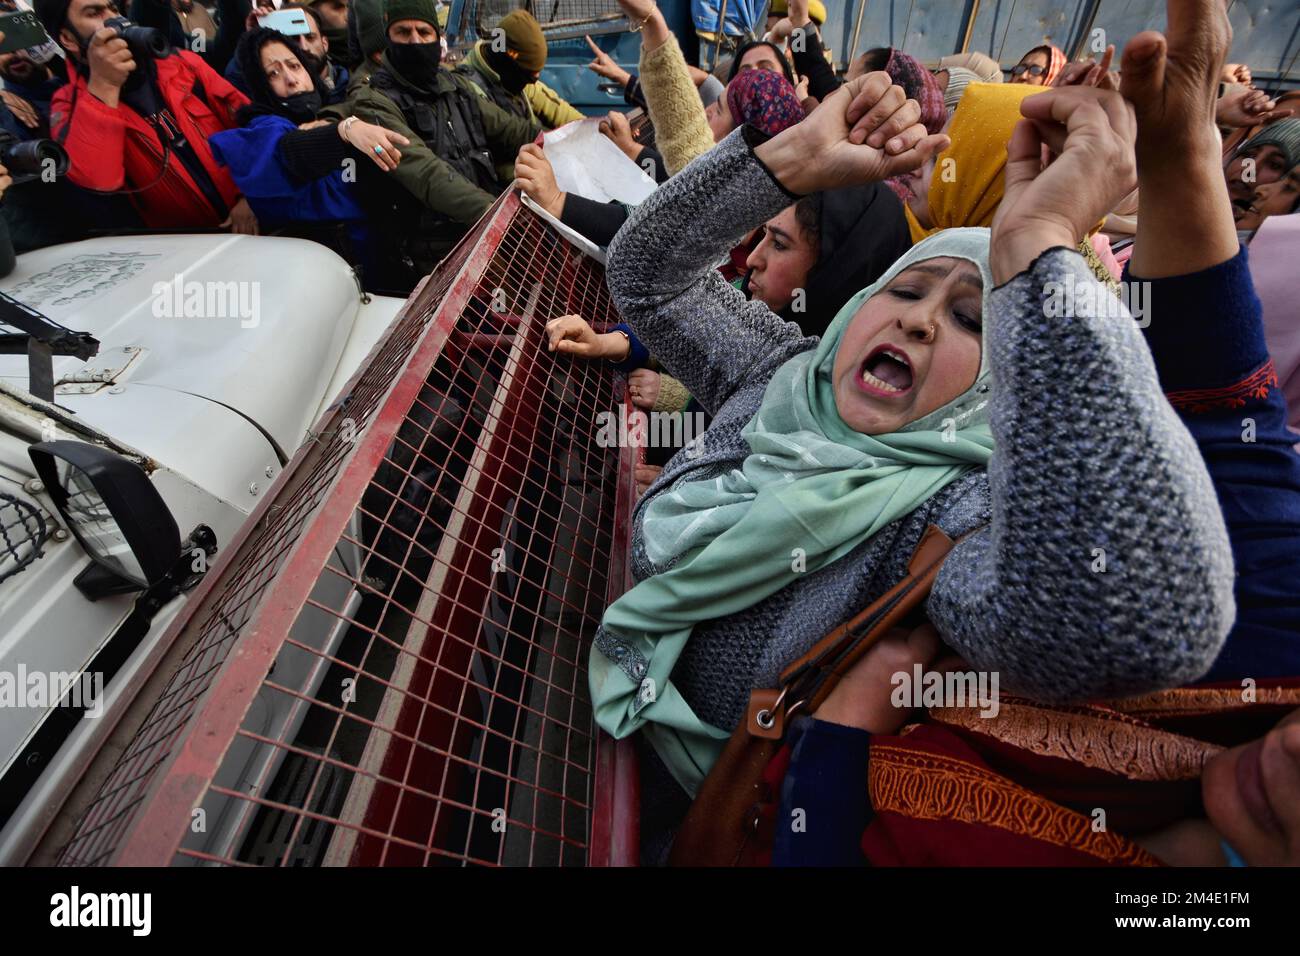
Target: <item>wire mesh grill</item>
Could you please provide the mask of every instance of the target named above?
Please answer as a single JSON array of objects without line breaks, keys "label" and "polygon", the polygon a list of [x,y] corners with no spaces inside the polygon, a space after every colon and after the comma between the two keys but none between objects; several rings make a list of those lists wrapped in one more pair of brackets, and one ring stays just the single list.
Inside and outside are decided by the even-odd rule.
[{"label": "wire mesh grill", "polygon": [[603,23],[607,21],[626,21],[625,16],[615,0],[539,0],[535,2],[516,0],[472,0],[464,5],[459,22],[458,35],[465,36],[470,32],[479,37],[487,37],[503,16],[516,9],[527,9],[538,21],[544,32],[572,25]]},{"label": "wire mesh grill", "polygon": [[0,491],[0,582],[20,572],[40,556],[48,534],[47,526],[40,509],[22,499]]},{"label": "wire mesh grill", "polygon": [[625,384],[607,365],[548,355],[543,326],[553,316],[579,312],[599,327],[617,320],[601,271],[508,194],[433,274],[355,380],[348,400],[324,419],[318,440],[296,456],[245,542],[211,573],[177,639],[194,635],[184,660],[86,812],[60,861],[66,864],[135,863],[274,865],[581,864],[587,862],[597,747],[586,688],[585,652],[607,601],[627,583],[622,553],[632,489],[632,451],[598,445],[600,414],[618,410]]}]

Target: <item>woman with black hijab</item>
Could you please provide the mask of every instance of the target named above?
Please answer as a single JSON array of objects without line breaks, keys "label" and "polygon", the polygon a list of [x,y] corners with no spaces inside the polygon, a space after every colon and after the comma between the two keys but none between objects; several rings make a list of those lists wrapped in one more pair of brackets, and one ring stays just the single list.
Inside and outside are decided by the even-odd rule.
[{"label": "woman with black hijab", "polygon": [[762,238],[746,261],[748,271],[740,287],[753,299],[761,300],[780,316],[799,325],[805,335],[821,335],[833,317],[858,290],[872,283],[912,245],[901,203],[887,187],[877,182],[808,195],[765,224]]},{"label": "woman with black hijab", "polygon": [[[385,172],[395,169],[400,158],[398,147],[409,142],[402,135],[353,117],[339,123],[315,119],[322,102],[320,63],[278,31],[260,27],[243,34],[235,53],[252,99],[237,115],[240,127],[213,135],[208,139],[217,161],[226,166],[263,226],[320,240],[340,251],[337,242],[322,238],[319,224],[343,225],[354,250],[365,249],[364,212],[357,196],[358,163],[368,159]],[[318,224],[304,231],[304,223]]]}]

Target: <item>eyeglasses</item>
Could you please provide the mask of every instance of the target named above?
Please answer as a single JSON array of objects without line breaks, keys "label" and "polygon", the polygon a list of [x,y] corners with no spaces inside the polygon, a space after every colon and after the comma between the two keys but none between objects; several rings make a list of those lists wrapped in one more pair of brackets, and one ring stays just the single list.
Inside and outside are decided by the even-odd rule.
[{"label": "eyeglasses", "polygon": [[1047,70],[1042,66],[1036,64],[1032,65],[1018,64],[1008,72],[1013,76],[1019,76],[1027,72],[1034,76],[1042,75]]}]

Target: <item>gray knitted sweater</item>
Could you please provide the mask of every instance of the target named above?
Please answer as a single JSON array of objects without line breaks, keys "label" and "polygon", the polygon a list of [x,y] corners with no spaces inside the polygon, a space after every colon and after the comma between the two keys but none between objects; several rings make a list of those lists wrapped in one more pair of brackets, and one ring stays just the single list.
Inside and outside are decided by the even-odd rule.
[{"label": "gray knitted sweater", "polygon": [[[1165,400],[1146,344],[1128,313],[1110,315],[1045,318],[1044,283],[1054,280],[1097,286],[1097,303],[1109,297],[1075,251],[1060,248],[1047,251],[1027,271],[994,291],[984,327],[993,378],[991,423],[996,449],[987,471],[970,472],[833,564],[796,581],[744,612],[697,625],[671,679],[700,718],[726,730],[740,722],[751,688],[774,686],[782,668],[900,579],[925,527],[932,522],[954,537],[987,523],[953,551],[940,572],[927,611],[948,644],[979,670],[998,671],[1001,689],[1054,702],[1138,694],[1194,681],[1209,669],[1234,620],[1232,554],[1213,488],[1195,443]],[[678,483],[718,476],[740,466],[749,451],[740,431],[757,411],[770,378],[784,362],[817,342],[726,283],[713,267],[742,236],[795,201],[762,166],[739,130],[658,189],[629,219],[609,247],[607,282],[621,314],[656,358],[715,416],[695,454],[677,453],[635,509],[632,569],[638,580],[660,571],[646,557],[642,528],[647,502]],[[639,662],[625,645],[619,662],[634,675]],[[597,644],[609,653],[618,639],[601,630]]]}]

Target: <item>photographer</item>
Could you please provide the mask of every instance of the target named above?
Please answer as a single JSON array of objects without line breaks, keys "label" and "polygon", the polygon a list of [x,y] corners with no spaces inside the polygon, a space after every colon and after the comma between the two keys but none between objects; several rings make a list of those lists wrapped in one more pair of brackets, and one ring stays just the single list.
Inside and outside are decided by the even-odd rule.
[{"label": "photographer", "polygon": [[135,221],[129,209],[120,208],[126,201],[119,197],[106,197],[84,192],[71,185],[66,179],[67,157],[54,143],[34,137],[24,138],[13,130],[23,128],[4,104],[0,102],[0,198],[0,229],[4,230],[0,244],[0,266],[11,252],[21,253],[43,247],[87,238],[91,224],[112,220]]},{"label": "photographer", "polygon": [[257,234],[256,219],[227,171],[214,160],[207,139],[213,133],[236,126],[235,112],[249,101],[193,53],[182,50],[156,56],[158,34],[134,28],[119,18],[112,0],[37,0],[35,9],[50,36],[56,38],[68,56],[69,84],[58,91],[51,105],[51,129],[72,158],[68,179],[79,186],[100,192],[121,192],[129,197],[147,229],[228,228],[238,233]]}]

